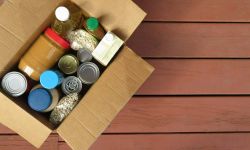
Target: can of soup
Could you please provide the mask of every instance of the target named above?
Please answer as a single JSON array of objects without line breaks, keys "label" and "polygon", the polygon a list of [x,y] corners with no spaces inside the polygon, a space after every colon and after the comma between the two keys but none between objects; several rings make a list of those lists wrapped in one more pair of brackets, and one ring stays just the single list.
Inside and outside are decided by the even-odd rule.
[{"label": "can of soup", "polygon": [[92,55],[90,51],[85,49],[80,49],[77,53],[77,57],[79,61],[83,63],[91,61],[93,57],[92,56]]},{"label": "can of soup", "polygon": [[19,72],[10,72],[6,74],[3,78],[1,83],[2,85],[3,90],[8,94],[11,96],[16,97],[18,97],[22,95],[26,92],[28,87],[28,83],[26,77],[22,74]]},{"label": "can of soup", "polygon": [[58,67],[59,67],[61,71],[67,75],[70,75],[76,73],[79,66],[79,62],[77,58],[78,57],[76,57],[73,55],[66,55],[64,56],[60,59],[58,63]]},{"label": "can of soup", "polygon": [[97,65],[91,62],[85,62],[87,63],[83,63],[79,68],[78,71],[77,75],[78,73],[78,78],[85,84],[92,84],[97,81],[100,75],[100,71]]},{"label": "can of soup", "polygon": [[64,94],[68,95],[72,93],[80,93],[82,89],[82,83],[80,79],[74,76],[70,76],[66,78],[65,78],[62,84],[62,90]]}]

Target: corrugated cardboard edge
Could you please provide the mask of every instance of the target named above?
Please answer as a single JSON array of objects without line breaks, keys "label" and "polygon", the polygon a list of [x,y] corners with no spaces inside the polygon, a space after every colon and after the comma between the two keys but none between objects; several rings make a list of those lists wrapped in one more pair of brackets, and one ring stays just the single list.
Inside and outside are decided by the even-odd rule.
[{"label": "corrugated cardboard edge", "polygon": [[16,104],[7,97],[1,93],[0,94],[0,122],[4,125],[16,132],[33,145],[38,148],[43,144],[52,131],[51,129],[44,125],[38,120],[32,116],[31,115]]},{"label": "corrugated cardboard edge", "polygon": [[126,42],[132,34],[146,16],[146,13],[131,0],[71,0],[74,2],[81,8],[85,11],[86,15],[89,15],[98,18],[103,26],[106,30],[107,31],[111,31],[117,35]]},{"label": "corrugated cardboard edge", "polygon": [[154,68],[137,55],[130,49],[128,47],[124,47],[119,54],[112,64],[108,67],[101,77],[92,87],[77,106],[58,128],[57,131],[62,138],[70,145],[72,149],[77,150],[87,150],[95,141],[108,126],[111,122],[132,97],[133,95],[152,73]]}]

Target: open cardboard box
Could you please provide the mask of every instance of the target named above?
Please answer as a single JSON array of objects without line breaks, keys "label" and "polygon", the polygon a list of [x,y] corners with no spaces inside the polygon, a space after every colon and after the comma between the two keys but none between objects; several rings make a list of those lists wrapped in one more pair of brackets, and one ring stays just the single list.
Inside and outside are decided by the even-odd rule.
[{"label": "open cardboard box", "polygon": [[[97,82],[91,87],[87,93],[72,112],[63,122],[60,126],[56,128],[50,124],[48,120],[41,115],[29,109],[24,103],[25,100],[19,99],[13,99],[8,97],[1,92],[0,95],[0,122],[20,135],[36,147],[40,147],[44,142],[53,130],[56,130],[63,139],[75,150],[84,150],[88,149],[107,127],[119,112],[126,104],[133,95],[149,76],[153,72],[154,68],[138,56],[128,47],[124,46],[120,51],[118,55],[105,71]],[[67,0],[6,0],[0,7],[0,75],[2,76],[14,66],[34,41],[51,22],[55,8]],[[105,29],[113,32],[126,41],[134,31],[144,18],[146,14],[135,4],[130,0],[71,0],[82,9],[85,15],[98,17]]]}]

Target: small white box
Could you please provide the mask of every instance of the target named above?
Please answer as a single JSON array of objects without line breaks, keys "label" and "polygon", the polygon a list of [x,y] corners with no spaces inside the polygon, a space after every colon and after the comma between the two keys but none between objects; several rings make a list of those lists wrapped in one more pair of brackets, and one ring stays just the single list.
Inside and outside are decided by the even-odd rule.
[{"label": "small white box", "polygon": [[111,32],[107,32],[103,39],[102,39],[98,45],[92,53],[93,57],[100,63],[105,66],[107,66],[111,60],[124,43],[124,41],[122,40],[117,36],[113,33]]}]

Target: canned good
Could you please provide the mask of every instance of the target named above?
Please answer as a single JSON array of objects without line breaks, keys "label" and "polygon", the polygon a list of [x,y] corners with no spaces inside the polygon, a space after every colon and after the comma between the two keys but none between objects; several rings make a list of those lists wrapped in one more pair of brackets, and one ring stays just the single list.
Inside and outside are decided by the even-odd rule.
[{"label": "canned good", "polygon": [[59,59],[58,66],[62,72],[68,75],[73,74],[76,72],[77,72],[77,70],[79,66],[79,62],[77,58],[78,57],[76,57],[73,55],[67,55],[63,56],[60,60]]},{"label": "canned good", "polygon": [[83,63],[79,68],[78,71],[77,75],[78,73],[78,78],[85,84],[92,84],[97,81],[100,75],[100,71],[97,65],[91,62],[85,62],[87,63]]},{"label": "canned good", "polygon": [[59,91],[56,89],[50,90],[46,90],[48,89],[43,88],[39,85],[32,89],[30,93],[29,92],[28,101],[28,105],[34,110],[40,112],[47,112],[52,111],[57,104],[59,100]]},{"label": "canned good", "polygon": [[40,77],[40,82],[43,87],[47,89],[53,89],[60,85],[63,81],[63,74],[58,71],[46,70],[48,71],[43,72]]},{"label": "canned good", "polygon": [[62,98],[54,109],[51,113],[50,118],[50,122],[54,124],[54,125],[58,125],[64,120],[77,104],[79,101],[79,95],[77,93],[73,93],[71,94],[70,94]]},{"label": "canned good", "polygon": [[90,51],[85,49],[80,49],[77,53],[77,57],[79,61],[83,63],[91,61],[93,57],[92,56],[92,55]]},{"label": "canned good", "polygon": [[70,76],[66,78],[65,78],[62,84],[62,90],[64,94],[68,95],[72,93],[80,93],[82,89],[82,83],[80,79],[74,76]]},{"label": "canned good", "polygon": [[28,85],[26,77],[22,74],[18,72],[10,72],[8,73],[3,77],[2,82],[2,87],[5,92],[14,97],[17,97],[23,95],[27,90]]}]

